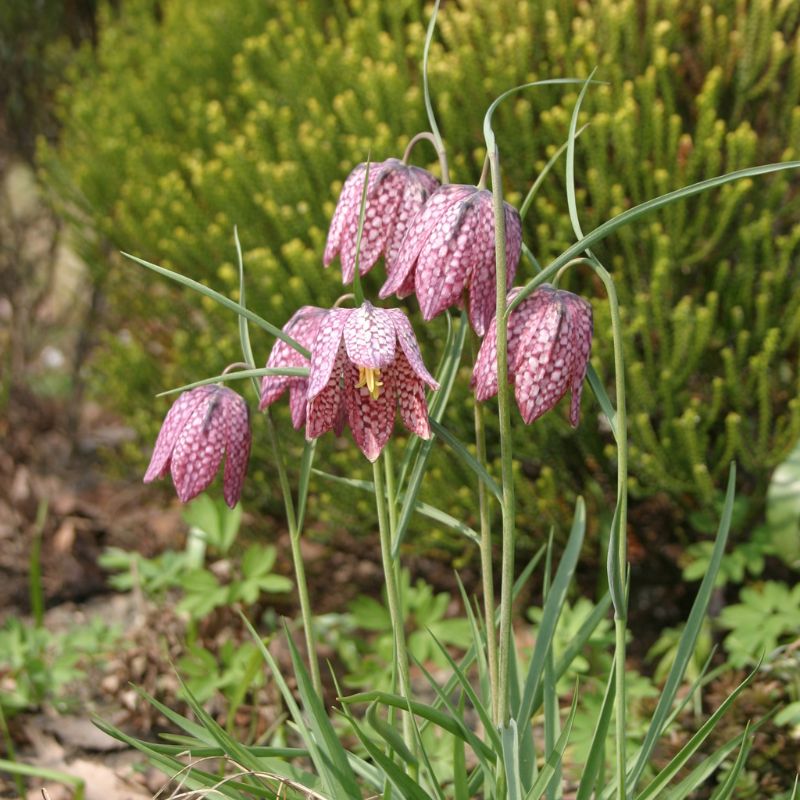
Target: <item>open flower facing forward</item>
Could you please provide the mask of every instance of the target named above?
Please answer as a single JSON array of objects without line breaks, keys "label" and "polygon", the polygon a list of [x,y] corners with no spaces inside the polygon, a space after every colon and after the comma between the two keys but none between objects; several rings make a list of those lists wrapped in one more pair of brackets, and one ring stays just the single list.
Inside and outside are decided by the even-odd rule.
[{"label": "open flower facing forward", "polygon": [[[492,318],[495,309],[496,277],[494,214],[492,192],[473,186],[450,184],[441,187],[432,194],[410,226],[397,258],[387,265],[388,279],[380,291],[381,299],[393,294],[403,298],[415,290],[424,320],[428,321],[447,308],[460,303],[464,290],[469,292],[469,317],[471,325],[479,336],[483,336]],[[517,210],[506,203],[504,209],[506,240],[507,286],[511,286],[517,267],[521,249],[521,222]]]},{"label": "open flower facing forward", "polygon": [[[572,293],[544,285],[536,290],[511,313],[508,326],[508,356],[509,382],[514,385],[516,401],[524,421],[529,424],[553,407],[570,390],[572,395],[569,418],[573,428],[578,424],[582,389],[587,369],[593,330],[592,308],[588,302]],[[482,401],[494,396],[498,390],[496,338],[496,320],[493,319],[476,359],[472,380],[477,400]],[[509,295],[510,302],[520,290],[513,290]]]},{"label": "open flower facing forward", "polygon": [[223,494],[227,505],[233,508],[240,498],[249,457],[251,441],[248,407],[243,398],[229,388],[218,385],[204,385],[181,394],[170,409],[160,430],[144,480],[145,484],[171,473],[177,495],[182,502],[187,502],[202,492],[212,483],[224,456]]},{"label": "open flower facing forward", "polygon": [[[359,259],[359,274],[365,275],[383,253],[388,270],[396,259],[409,224],[439,183],[432,174],[423,169],[405,164],[396,158],[370,164],[363,228]],[[366,165],[362,163],[356,166],[344,183],[329,229],[323,260],[326,268],[338,254],[341,262],[343,284],[351,283],[354,278],[357,236]]]},{"label": "open flower facing forward", "polygon": [[[295,430],[300,430],[305,423],[307,398],[308,379],[303,377],[276,375],[266,375],[262,380],[259,410],[263,410],[277,400],[288,387],[292,423]],[[309,351],[327,310],[312,306],[302,306],[290,319],[282,329]],[[277,338],[265,367],[277,368],[284,367],[307,367],[310,363],[308,359],[281,339]]]},{"label": "open flower facing forward", "polygon": [[423,438],[431,438],[424,384],[438,390],[438,384],[425,368],[413,330],[404,313],[397,309],[382,309],[365,302],[356,309],[335,308],[327,313],[311,349],[306,436],[312,439],[335,427],[344,414],[358,446],[370,461],[375,461],[392,434],[397,407],[406,428]]}]

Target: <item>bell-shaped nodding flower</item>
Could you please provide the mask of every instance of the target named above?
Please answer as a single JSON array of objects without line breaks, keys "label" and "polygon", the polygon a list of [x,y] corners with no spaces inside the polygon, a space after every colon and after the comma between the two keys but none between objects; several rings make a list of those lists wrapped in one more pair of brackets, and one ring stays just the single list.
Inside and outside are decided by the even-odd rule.
[{"label": "bell-shaped nodding flower", "polygon": [[[517,405],[526,424],[531,423],[553,407],[570,389],[572,396],[569,417],[572,427],[578,425],[581,394],[589,359],[593,329],[592,309],[587,301],[570,292],[543,285],[522,302],[510,315],[508,327],[508,359],[509,381],[514,386]],[[496,395],[498,388],[496,337],[496,320],[493,318],[476,359],[471,383],[480,402]],[[517,288],[509,294],[509,302],[519,293]]]},{"label": "bell-shaped nodding flower", "polygon": [[251,442],[248,406],[241,396],[226,387],[217,385],[204,385],[181,394],[170,409],[161,428],[144,481],[148,483],[170,472],[179,499],[185,503],[204,491],[212,482],[225,455],[223,493],[227,505],[233,508],[240,498],[249,457]]},{"label": "bell-shaped nodding flower", "polygon": [[440,386],[425,368],[413,330],[404,313],[397,309],[380,309],[365,301],[360,307],[354,309],[336,308],[328,312],[311,349],[306,435],[310,440],[336,427],[344,415],[358,446],[370,461],[375,461],[392,434],[397,407],[406,428],[426,440],[431,436],[424,384],[436,390]]},{"label": "bell-shaped nodding flower", "polygon": [[[403,298],[415,290],[423,317],[427,322],[447,308],[460,303],[465,288],[469,293],[468,311],[471,325],[479,336],[483,336],[492,318],[495,307],[496,287],[495,232],[492,192],[473,186],[450,184],[441,187],[432,194],[409,228],[396,260],[387,265],[388,279],[379,292],[382,299],[394,293]],[[506,203],[505,209],[507,288],[512,283],[519,260],[522,239],[520,217],[515,208]]]},{"label": "bell-shaped nodding flower", "polygon": [[[305,423],[307,398],[308,378],[278,375],[263,376],[259,407],[261,411],[276,401],[288,387],[292,423],[295,430],[300,430]],[[282,329],[304,347],[310,350],[327,310],[312,306],[303,306],[297,310]],[[269,356],[266,367],[278,368],[283,367],[307,367],[310,363],[308,359],[281,339],[277,339]]]},{"label": "bell-shaped nodding flower", "polygon": [[[387,270],[395,262],[408,227],[429,196],[439,185],[438,180],[426,170],[405,164],[394,158],[370,164],[364,220],[359,259],[359,272],[362,276],[369,271],[381,255],[385,255]],[[350,173],[343,186],[331,223],[322,261],[327,268],[338,253],[341,262],[343,283],[350,284],[354,278],[356,246],[366,164],[362,162]]]}]

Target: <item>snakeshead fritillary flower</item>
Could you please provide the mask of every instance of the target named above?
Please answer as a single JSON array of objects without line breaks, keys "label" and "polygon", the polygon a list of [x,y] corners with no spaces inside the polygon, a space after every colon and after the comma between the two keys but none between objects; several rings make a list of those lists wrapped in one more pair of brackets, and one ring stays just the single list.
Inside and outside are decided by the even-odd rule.
[{"label": "snakeshead fritillary flower", "polygon": [[233,509],[240,497],[248,462],[251,442],[248,407],[242,397],[226,387],[217,385],[203,385],[181,394],[168,412],[158,436],[144,482],[148,483],[171,472],[174,485],[180,500],[185,503],[204,491],[212,482],[225,454],[223,492],[226,503]]},{"label": "snakeshead fritillary flower", "polygon": [[[299,431],[305,424],[308,378],[276,375],[263,377],[259,407],[261,411],[276,401],[288,387],[290,398],[290,408],[293,427]],[[303,346],[310,350],[327,310],[312,306],[302,306],[290,319],[282,329]],[[304,367],[309,365],[309,360],[281,339],[277,339],[265,367]]]},{"label": "snakeshead fritillary flower", "polygon": [[425,368],[413,330],[404,313],[397,309],[380,309],[366,302],[354,309],[330,309],[311,349],[306,436],[313,439],[335,427],[343,409],[357,445],[370,461],[375,461],[391,435],[397,408],[406,427],[422,438],[431,438],[424,384],[438,390],[438,384]]},{"label": "snakeshead fritillary flower", "polygon": [[[379,292],[382,299],[395,292],[399,298],[416,291],[423,318],[428,321],[447,308],[460,302],[465,289],[469,290],[469,316],[472,327],[482,337],[494,314],[496,273],[493,200],[491,191],[472,186],[449,184],[435,191],[410,226],[396,260],[387,265],[388,279]],[[507,286],[511,286],[517,267],[521,249],[521,224],[518,212],[506,202],[505,209]]]},{"label": "snakeshead fritillary flower", "polygon": [[[409,224],[439,183],[435,177],[424,169],[408,165],[394,158],[370,164],[368,185],[359,261],[359,275],[367,274],[382,253],[388,269],[394,263]],[[327,267],[338,253],[341,261],[343,283],[348,284],[354,280],[356,245],[366,163],[356,166],[344,183],[331,223],[324,252],[323,263]]]},{"label": "snakeshead fritillary flower", "polygon": [[[508,327],[508,353],[509,381],[514,385],[516,401],[524,421],[529,424],[549,410],[571,389],[572,396],[569,418],[573,428],[578,425],[581,395],[589,358],[593,329],[592,309],[588,302],[572,293],[544,285],[523,301],[511,314]],[[493,318],[478,354],[471,381],[478,401],[486,400],[498,392],[496,338],[496,319]],[[509,294],[509,302],[519,293],[517,288]]]}]

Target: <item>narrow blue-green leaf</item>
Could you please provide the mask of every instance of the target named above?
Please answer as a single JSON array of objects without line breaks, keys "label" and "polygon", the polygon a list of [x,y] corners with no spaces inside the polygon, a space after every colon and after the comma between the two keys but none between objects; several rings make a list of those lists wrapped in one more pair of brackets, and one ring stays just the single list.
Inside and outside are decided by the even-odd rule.
[{"label": "narrow blue-green leaf", "polygon": [[[552,646],[547,649],[544,664],[543,679],[541,683],[543,690],[544,722],[544,753],[546,759],[552,752],[559,733],[559,717],[558,696],[555,673],[555,660]],[[551,526],[548,538],[548,549],[545,564],[543,595],[545,603],[549,592],[552,572],[552,546],[555,532]],[[547,794],[548,800],[556,800],[555,796],[560,785],[560,769],[558,766],[553,780],[548,787]],[[532,775],[529,785],[533,782]]]},{"label": "narrow blue-green leaf", "polygon": [[445,442],[459,458],[484,484],[501,503],[502,501],[502,493],[498,485],[485,468],[467,449],[456,436],[437,421],[431,420],[431,428],[438,438]]},{"label": "narrow blue-green leaf", "polygon": [[312,761],[324,786],[329,793],[333,792],[338,783],[319,747],[318,741],[306,724],[305,720],[292,692],[289,688],[277,663],[259,635],[245,615],[240,612],[240,616],[264,659],[281,694],[303,742],[307,747]]},{"label": "narrow blue-green leaf", "polygon": [[[205,746],[190,737],[182,737],[178,735],[160,734],[162,736],[169,736],[171,743],[150,742],[149,746],[154,750],[165,755],[171,755],[188,754],[193,757],[222,757],[226,754],[220,746]],[[260,759],[269,758],[291,759],[296,758],[308,758],[309,754],[307,748],[285,747],[255,746],[247,745],[246,749],[255,757]]]},{"label": "narrow blue-green leaf", "polygon": [[[585,529],[585,506],[583,500],[580,496],[577,501],[571,531],[548,597],[543,607],[543,612],[529,669],[525,681],[518,719],[520,725],[529,721],[533,713],[534,699],[542,674],[546,653],[551,646],[553,637],[568,588],[572,580],[582,546]],[[531,765],[523,763],[521,767],[523,777],[532,769]]]},{"label": "narrow blue-green leaf", "polygon": [[592,391],[608,421],[612,433],[617,440],[616,419],[616,411],[608,396],[607,392],[594,368],[590,362],[587,369],[587,379]]},{"label": "narrow blue-green leaf", "polygon": [[580,782],[575,800],[591,800],[594,795],[595,785],[605,758],[605,749],[608,731],[614,706],[616,684],[614,666],[612,662],[600,712],[597,718],[587,759],[582,769]]},{"label": "narrow blue-green leaf", "polygon": [[312,439],[305,442],[301,461],[298,482],[297,530],[303,531],[304,520],[308,496],[310,478],[312,471],[317,439]]},{"label": "narrow blue-green leaf", "polygon": [[674,701],[689,662],[694,652],[697,639],[708,605],[727,542],[732,515],[735,490],[736,466],[732,463],[730,469],[726,497],[714,546],[708,568],[699,588],[675,655],[675,659],[669,673],[633,768],[628,777],[629,790],[634,791],[662,731],[664,722]]},{"label": "narrow blue-green leaf", "polygon": [[504,770],[506,778],[507,796],[508,800],[522,800],[522,789],[519,771],[519,739],[516,721],[511,717],[508,726],[501,726],[500,731],[502,746],[502,755]]},{"label": "narrow blue-green leaf", "polygon": [[[462,521],[443,511],[427,503],[418,500],[414,505],[414,510],[424,516],[441,523],[455,531],[465,536],[477,544],[481,543],[478,533]],[[311,471],[333,482],[353,488],[369,492],[374,495],[375,490],[373,482],[334,475],[317,469]],[[397,498],[401,500],[405,499],[405,493],[400,493]]]},{"label": "narrow blue-green leaf", "polygon": [[617,501],[611,523],[607,546],[607,568],[609,592],[615,610],[615,614],[624,619],[627,613],[626,594],[623,583],[625,579],[621,572],[618,554],[620,549],[620,537],[627,534],[621,530],[622,523],[620,498],[618,494]]},{"label": "narrow blue-green leaf", "polygon": [[576,687],[573,697],[573,702],[563,730],[551,754],[547,759],[533,784],[525,796],[525,800],[539,800],[548,789],[556,774],[557,768],[561,765],[564,752],[568,743],[577,709],[578,691]]},{"label": "narrow blue-green leaf", "polygon": [[545,282],[567,263],[620,228],[651,212],[681,200],[735,181],[764,175],[784,170],[800,168],[800,161],[789,161],[742,169],[690,185],[642,203],[617,215],[599,226],[564,251],[543,270],[526,284],[508,305],[506,314],[509,314],[540,285]]},{"label": "narrow blue-green leaf", "polygon": [[423,763],[424,769],[428,776],[428,781],[436,796],[437,800],[447,800],[442,789],[438,778],[428,755],[427,749],[422,739],[419,727],[416,719],[413,714],[409,714],[410,719],[418,749]]},{"label": "narrow blue-green leaf", "polygon": [[43,780],[59,782],[71,787],[74,793],[74,800],[83,800],[85,793],[85,780],[81,778],[63,771],[41,765],[28,764],[12,760],[0,759],[0,773],[39,778]]},{"label": "narrow blue-green leaf", "polygon": [[[469,791],[464,742],[461,738],[452,736],[453,748],[453,788],[454,800],[471,800],[472,796]],[[462,694],[459,703],[459,712],[463,717],[464,707],[464,699]]]},{"label": "narrow blue-green leaf", "polygon": [[[535,180],[527,194],[519,210],[520,218],[524,220],[533,201],[545,178],[553,168],[560,157],[568,147],[569,141],[565,141],[547,162]],[[588,122],[575,133],[575,140],[579,137],[588,126]]]},{"label": "narrow blue-green leaf", "polygon": [[225,383],[250,378],[254,379],[267,375],[279,375],[301,377],[308,377],[309,369],[305,367],[281,367],[271,368],[258,368],[234,371],[224,374],[200,380],[183,386],[160,392],[155,396],[160,397],[183,392],[200,386],[219,383]]},{"label": "narrow blue-green leaf", "polygon": [[568,135],[567,144],[566,173],[566,190],[569,216],[576,238],[581,239],[583,235],[578,215],[575,188],[575,172],[574,168],[577,122],[581,105],[592,78],[596,71],[596,67],[590,74],[583,86],[576,101],[571,118]]},{"label": "narrow blue-green leaf", "polygon": [[368,707],[365,717],[370,727],[386,741],[390,748],[390,752],[394,752],[407,764],[416,769],[419,765],[419,761],[409,749],[400,733],[392,726],[378,716],[377,711],[378,706],[377,702],[373,702]]},{"label": "narrow blue-green leaf", "polygon": [[480,689],[481,701],[485,705],[491,702],[491,688],[489,684],[488,666],[485,649],[486,645],[486,633],[480,617],[473,609],[465,588],[457,571],[455,576],[467,618],[470,625],[478,673],[478,685]]},{"label": "narrow blue-green leaf", "polygon": [[411,713],[428,720],[438,727],[452,734],[461,738],[475,750],[477,756],[484,759],[492,759],[494,755],[493,751],[473,734],[461,720],[430,705],[418,701],[410,700],[398,695],[381,691],[373,690],[339,698],[343,704],[370,703],[376,700],[384,704],[407,711],[410,709]]},{"label": "narrow blue-green leaf", "polygon": [[[407,800],[431,800],[426,792],[405,772],[379,749],[362,730],[352,716],[350,720],[354,731],[369,755],[400,794],[401,797]],[[361,793],[352,795],[335,795],[331,800],[336,800],[340,797],[361,798]]]},{"label": "narrow blue-green leaf", "polygon": [[[539,80],[518,85],[500,94],[489,106],[484,116],[483,125],[484,138],[487,144],[487,148],[491,153],[495,148],[495,139],[491,122],[493,114],[499,104],[507,98],[516,93],[525,89],[539,86],[554,85],[572,85],[585,83],[584,79],[570,78],[559,78],[555,79],[549,79]],[[600,83],[593,80],[592,83]]]},{"label": "narrow blue-green leaf", "polygon": [[135,686],[134,690],[169,721],[199,741],[203,742],[208,745],[213,745],[215,741],[213,737],[205,727],[181,715],[156,699],[143,689]]},{"label": "narrow blue-green leaf", "polygon": [[750,721],[748,721],[743,732],[735,736],[716,750],[712,755],[705,759],[690,772],[677,786],[664,796],[665,800],[684,800],[697,788],[704,784],[735,748],[739,745],[739,751],[733,767],[725,779],[717,788],[711,796],[711,800],[723,800],[730,797],[734,789],[740,773],[746,762],[752,740],[749,736]]},{"label": "narrow blue-green leaf", "polygon": [[[717,709],[681,749],[640,794],[636,795],[636,800],[647,800],[654,797],[660,797],[664,788],[697,751],[702,744],[713,731],[721,718],[727,711],[742,691],[751,683],[761,666],[761,659],[755,668],[720,705]],[[631,789],[635,788],[631,783]]]},{"label": "narrow blue-green leaf", "polygon": [[187,287],[213,300],[224,307],[244,317],[276,337],[282,340],[306,358],[310,358],[310,352],[290,336],[263,318],[227,297],[192,279],[175,272],[151,263],[125,252],[120,252],[123,256],[153,271]]},{"label": "narrow blue-green leaf", "polygon": [[428,630],[429,634],[433,639],[439,650],[449,664],[462,689],[478,715],[486,733],[497,753],[501,752],[503,748],[501,740],[493,724],[490,711],[478,696],[466,674],[461,670],[446,648],[432,632]]},{"label": "narrow blue-green leaf", "polygon": [[359,789],[349,764],[345,750],[331,723],[321,698],[317,695],[312,682],[286,624],[284,624],[284,633],[289,649],[299,694],[310,721],[310,727],[323,756],[329,764],[336,783],[332,788],[335,797],[360,797]]},{"label": "narrow blue-green leaf", "polygon": [[[244,316],[238,315],[238,324],[241,348],[242,350],[243,360],[251,369],[256,367],[250,339],[248,321]],[[238,235],[238,229],[234,225],[234,238],[237,255],[237,259],[239,276],[239,303],[243,308],[247,308],[246,299],[246,289],[244,275],[244,269],[242,251],[240,241]],[[253,377],[253,386],[257,396],[260,397],[260,387],[258,381]]]}]

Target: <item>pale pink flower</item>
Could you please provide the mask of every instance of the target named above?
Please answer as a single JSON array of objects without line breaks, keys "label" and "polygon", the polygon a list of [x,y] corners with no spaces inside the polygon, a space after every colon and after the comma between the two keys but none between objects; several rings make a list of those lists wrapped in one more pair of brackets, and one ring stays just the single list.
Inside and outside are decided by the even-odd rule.
[{"label": "pale pink flower", "polygon": [[[433,175],[424,169],[407,165],[397,159],[392,158],[382,162],[370,163],[369,176],[359,260],[359,274],[365,275],[383,253],[388,270],[395,261],[408,226],[439,183]],[[351,283],[354,278],[357,234],[366,167],[364,162],[355,167],[344,183],[331,223],[324,252],[323,263],[327,267],[338,253],[341,262],[343,284]]]},{"label": "pale pink flower", "polygon": [[223,492],[226,503],[233,509],[240,497],[248,462],[251,442],[248,407],[243,398],[227,387],[216,385],[203,385],[181,394],[170,409],[160,430],[144,480],[147,484],[170,473],[179,499],[185,503],[204,491],[213,481],[224,456]]},{"label": "pale pink flower", "polygon": [[365,302],[356,309],[336,308],[328,312],[311,348],[306,437],[315,438],[336,427],[339,420],[345,416],[358,446],[370,461],[375,461],[392,433],[397,408],[406,427],[423,439],[431,436],[424,385],[437,390],[439,385],[425,368],[413,330],[404,313],[397,309],[382,309]]},{"label": "pale pink flower", "polygon": [[[517,405],[524,420],[528,425],[554,406],[567,392],[571,390],[570,423],[575,428],[579,420],[580,400],[591,348],[593,322],[591,304],[570,292],[543,285],[522,302],[510,315],[508,327],[508,380],[514,386]],[[493,318],[478,354],[473,372],[471,384],[479,402],[495,395],[498,390],[496,338],[496,320]],[[517,288],[509,294],[509,302],[519,293]]]},{"label": "pale pink flower", "polygon": [[[303,377],[277,375],[263,376],[259,407],[261,411],[276,401],[288,387],[292,424],[297,431],[305,425],[308,379]],[[303,306],[296,311],[283,328],[284,332],[288,334],[306,349],[310,349],[327,310],[312,306]],[[281,339],[277,339],[265,367],[307,367],[310,363],[308,359]]]},{"label": "pale pink flower", "polygon": [[[447,308],[460,303],[465,289],[469,294],[468,309],[471,326],[482,337],[494,314],[496,291],[495,228],[492,192],[472,186],[449,184],[441,187],[428,198],[422,210],[410,225],[397,258],[387,266],[388,279],[380,291],[381,299],[393,294],[403,298],[415,290],[424,320],[430,320]],[[506,240],[507,288],[512,283],[519,260],[522,239],[520,218],[516,209],[506,203],[504,207]]]}]

